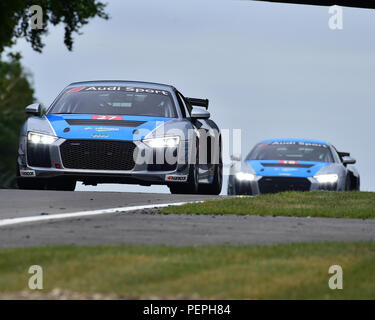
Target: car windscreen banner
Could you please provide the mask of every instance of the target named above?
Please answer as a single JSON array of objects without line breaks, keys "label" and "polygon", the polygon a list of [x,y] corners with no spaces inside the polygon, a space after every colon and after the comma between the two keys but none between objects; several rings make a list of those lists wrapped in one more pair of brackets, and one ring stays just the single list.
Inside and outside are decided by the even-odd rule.
[{"label": "car windscreen banner", "polygon": [[155,94],[159,94],[167,96],[171,94],[168,91],[164,90],[155,89],[149,88],[136,87],[126,86],[87,86],[85,87],[76,87],[68,90],[67,92],[71,93],[76,92],[90,92],[111,91],[120,91],[132,93],[144,93]]}]

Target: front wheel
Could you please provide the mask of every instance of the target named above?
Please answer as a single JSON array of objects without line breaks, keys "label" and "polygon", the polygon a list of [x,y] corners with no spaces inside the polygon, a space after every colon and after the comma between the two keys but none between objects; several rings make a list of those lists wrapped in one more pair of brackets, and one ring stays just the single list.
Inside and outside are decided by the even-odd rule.
[{"label": "front wheel", "polygon": [[345,186],[345,190],[343,191],[350,191],[352,190],[352,186],[351,179],[349,175],[349,173],[346,177]]},{"label": "front wheel", "polygon": [[195,194],[198,192],[199,182],[199,143],[197,139],[195,149],[195,153],[192,153],[193,158],[195,155],[195,163],[191,163],[189,166],[189,170],[187,182],[183,183],[174,183],[169,185],[170,192],[173,194]]},{"label": "front wheel", "polygon": [[215,165],[213,182],[210,184],[200,184],[199,186],[198,193],[202,194],[213,195],[218,195],[221,193],[222,185],[222,174],[223,176],[222,164],[218,164],[216,165]]},{"label": "front wheel", "polygon": [[169,185],[170,192],[173,194],[196,194],[198,191],[198,173],[199,175],[198,169],[198,165],[190,165],[189,173],[187,182],[185,183],[176,183]]}]

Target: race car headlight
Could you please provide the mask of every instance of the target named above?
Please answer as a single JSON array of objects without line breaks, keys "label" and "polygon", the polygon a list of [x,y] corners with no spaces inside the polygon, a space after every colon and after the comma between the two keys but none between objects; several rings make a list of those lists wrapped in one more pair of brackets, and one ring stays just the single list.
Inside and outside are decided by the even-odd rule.
[{"label": "race car headlight", "polygon": [[254,181],[256,176],[254,174],[242,172],[238,172],[237,174],[236,172],[236,179],[240,181]]},{"label": "race car headlight", "polygon": [[51,144],[57,140],[58,138],[59,137],[49,135],[32,132],[29,132],[28,135],[28,141],[35,144]]},{"label": "race car headlight", "polygon": [[143,142],[150,147],[155,148],[163,148],[167,147],[170,148],[177,147],[179,143],[180,139],[178,136],[173,136],[173,137],[153,138],[148,139],[144,139]]},{"label": "race car headlight", "polygon": [[332,183],[332,184],[337,182],[338,180],[338,175],[336,174],[324,174],[320,175],[317,175],[313,177],[320,183]]}]

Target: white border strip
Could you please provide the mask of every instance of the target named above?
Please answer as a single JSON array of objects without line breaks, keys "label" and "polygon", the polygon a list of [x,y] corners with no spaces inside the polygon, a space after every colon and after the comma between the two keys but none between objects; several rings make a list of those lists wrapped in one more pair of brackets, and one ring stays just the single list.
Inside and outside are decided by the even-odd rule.
[{"label": "white border strip", "polygon": [[37,216],[26,217],[12,218],[4,219],[0,220],[0,227],[13,225],[25,223],[55,220],[74,218],[89,216],[108,214],[133,211],[138,210],[154,208],[161,208],[169,206],[178,206],[183,205],[188,203],[201,202],[203,201],[195,201],[193,202],[180,202],[176,203],[156,204],[143,205],[137,206],[123,207],[104,209],[89,211],[84,211],[72,213],[66,213]]}]

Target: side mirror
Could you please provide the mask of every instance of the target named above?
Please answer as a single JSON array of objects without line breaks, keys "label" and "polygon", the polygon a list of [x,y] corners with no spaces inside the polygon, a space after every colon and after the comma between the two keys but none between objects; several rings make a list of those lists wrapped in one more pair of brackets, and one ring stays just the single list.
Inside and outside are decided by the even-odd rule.
[{"label": "side mirror", "polygon": [[354,164],[356,163],[356,159],[353,158],[349,156],[344,156],[342,159],[344,165],[350,164]]},{"label": "side mirror", "polygon": [[210,114],[207,110],[199,108],[193,108],[191,112],[191,118],[194,119],[206,119],[210,118]]},{"label": "side mirror", "polygon": [[232,161],[241,161],[241,155],[239,154],[235,154],[237,155],[231,155],[230,158]]},{"label": "side mirror", "polygon": [[40,103],[33,103],[35,104],[28,105],[25,109],[25,113],[29,115],[37,116],[41,116],[42,112],[42,108]]}]

